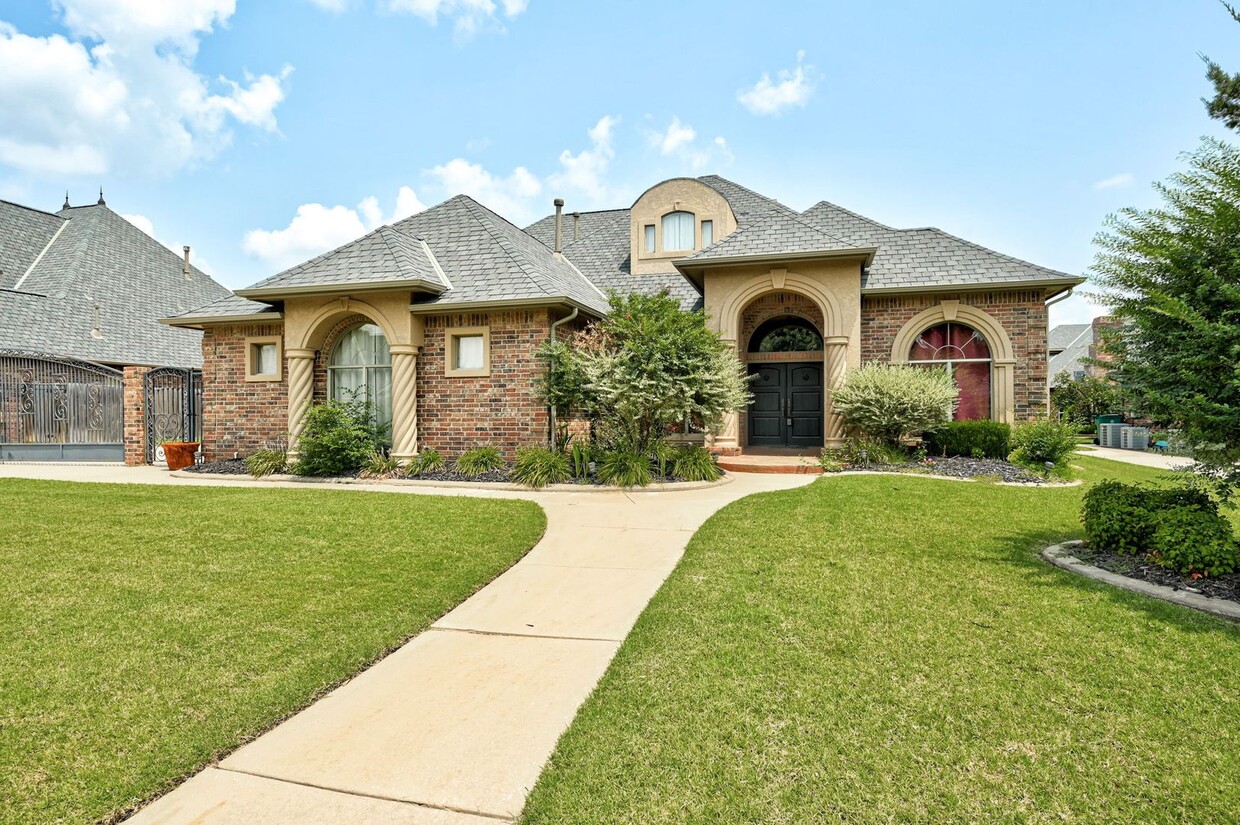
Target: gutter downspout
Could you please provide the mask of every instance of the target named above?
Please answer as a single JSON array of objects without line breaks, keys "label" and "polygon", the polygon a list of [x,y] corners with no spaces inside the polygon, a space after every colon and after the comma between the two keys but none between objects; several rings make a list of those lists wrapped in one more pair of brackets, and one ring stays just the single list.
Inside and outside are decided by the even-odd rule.
[{"label": "gutter downspout", "polygon": [[[574,307],[571,313],[558,321],[552,322],[550,329],[550,339],[553,344],[557,339],[557,330],[560,326],[577,318],[579,314],[579,308]],[[551,404],[549,408],[550,434],[549,440],[553,449],[557,446],[557,426],[555,405]],[[549,370],[554,368],[549,366]]]},{"label": "gutter downspout", "polygon": [[[1044,306],[1047,308],[1072,296],[1076,286],[1071,287],[1063,294],[1044,302]],[[1052,414],[1050,388],[1050,380],[1054,377],[1049,375],[1049,354],[1048,357],[1048,373],[1047,380],[1046,413],[1048,420]],[[1049,334],[1049,312],[1048,314],[1048,336]]]}]

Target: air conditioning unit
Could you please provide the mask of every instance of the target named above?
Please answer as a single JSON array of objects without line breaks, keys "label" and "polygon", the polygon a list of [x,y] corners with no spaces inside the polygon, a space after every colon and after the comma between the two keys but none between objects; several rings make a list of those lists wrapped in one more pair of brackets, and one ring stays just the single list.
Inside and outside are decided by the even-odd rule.
[{"label": "air conditioning unit", "polygon": [[1144,427],[1123,427],[1120,436],[1120,446],[1122,449],[1143,451],[1148,449],[1150,433],[1149,429]]},{"label": "air conditioning unit", "polygon": [[1126,425],[1119,423],[1104,423],[1099,426],[1099,443],[1101,447],[1121,448],[1121,434]]}]

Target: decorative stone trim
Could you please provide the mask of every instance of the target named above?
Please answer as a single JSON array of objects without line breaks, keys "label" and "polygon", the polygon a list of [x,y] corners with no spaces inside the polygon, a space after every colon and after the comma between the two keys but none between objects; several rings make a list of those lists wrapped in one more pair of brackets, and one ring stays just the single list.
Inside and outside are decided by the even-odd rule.
[{"label": "decorative stone trim", "polygon": [[1200,594],[1190,593],[1170,587],[1135,579],[1090,565],[1070,554],[1072,549],[1083,545],[1082,541],[1076,540],[1050,546],[1041,552],[1042,558],[1055,566],[1090,579],[1228,619],[1240,621],[1240,604],[1226,600],[1211,598]]},{"label": "decorative stone trim", "polygon": [[[267,335],[263,336],[247,336],[244,341],[245,353],[245,371],[244,380],[248,382],[278,382],[282,380],[283,348],[283,337],[279,335]],[[276,370],[274,373],[258,373],[255,356],[257,347],[263,345],[274,345]]]},{"label": "decorative stone trim", "polygon": [[[444,376],[449,377],[488,377],[491,373],[491,337],[489,325],[449,327],[445,330],[445,345]],[[454,366],[458,358],[457,351],[461,337],[482,337],[482,347],[483,363],[481,368],[461,368]]]}]

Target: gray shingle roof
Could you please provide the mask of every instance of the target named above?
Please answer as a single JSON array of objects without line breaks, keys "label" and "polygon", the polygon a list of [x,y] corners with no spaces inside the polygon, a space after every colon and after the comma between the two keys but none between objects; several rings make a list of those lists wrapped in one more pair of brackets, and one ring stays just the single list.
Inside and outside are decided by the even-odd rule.
[{"label": "gray shingle roof", "polygon": [[857,245],[844,241],[816,228],[800,218],[796,213],[771,212],[753,219],[720,241],[688,257],[687,260],[695,262],[738,257],[755,257],[854,249]]},{"label": "gray shingle roof", "polygon": [[1061,350],[1050,357],[1048,368],[1049,383],[1054,386],[1055,378],[1062,372],[1066,372],[1073,378],[1078,372],[1083,373],[1086,369],[1085,361],[1089,356],[1090,347],[1094,344],[1093,324],[1074,324],[1070,325],[1060,325],[1051,330],[1048,337],[1048,350]]},{"label": "gray shingle roof", "polygon": [[64,219],[51,213],[0,200],[0,288],[12,289],[56,233],[64,224]]},{"label": "gray shingle roof", "polygon": [[191,309],[170,318],[167,320],[193,318],[212,319],[239,318],[277,312],[279,311],[270,303],[249,300],[238,295],[230,294],[204,306]]},{"label": "gray shingle roof", "polygon": [[1064,324],[1058,325],[1051,329],[1048,336],[1048,352],[1056,353],[1067,349],[1075,343],[1082,334],[1092,329],[1092,324]]},{"label": "gray shingle roof", "polygon": [[802,214],[804,218],[824,231],[860,246],[873,246],[878,250],[872,263],[867,267],[862,284],[862,289],[908,288],[1020,283],[1041,280],[1061,280],[1076,277],[1005,255],[954,236],[935,228],[897,229],[881,224],[823,200]]},{"label": "gray shingle roof", "polygon": [[[213,301],[230,293],[194,266],[186,280],[181,258],[103,204],[65,209],[53,216],[60,224],[59,233],[40,250],[42,256],[21,281],[20,292],[0,291],[0,318],[0,348],[18,349],[107,363],[184,366],[201,366],[200,332],[163,326],[158,320]],[[25,226],[8,223],[1,230],[19,235],[4,235],[9,249],[30,246],[19,237]],[[35,237],[41,237],[51,223],[39,217]],[[9,317],[22,319],[19,323],[9,323]]]},{"label": "gray shingle roof", "polygon": [[423,291],[441,292],[450,286],[437,268],[425,244],[417,237],[407,235],[385,225],[358,239],[281,272],[239,292],[245,295],[282,291],[295,292],[300,288],[323,285],[394,282],[418,282]]}]

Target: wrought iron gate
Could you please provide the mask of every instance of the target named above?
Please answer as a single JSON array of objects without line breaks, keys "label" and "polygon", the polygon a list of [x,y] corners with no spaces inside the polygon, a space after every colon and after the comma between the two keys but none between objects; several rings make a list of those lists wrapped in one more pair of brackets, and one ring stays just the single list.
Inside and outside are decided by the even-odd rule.
[{"label": "wrought iron gate", "polygon": [[123,382],[120,370],[87,362],[14,351],[0,351],[0,460],[40,460],[123,461]]},{"label": "wrought iron gate", "polygon": [[201,371],[171,367],[161,367],[148,372],[145,377],[146,455],[148,463],[157,463],[163,459],[160,444],[165,441],[179,441],[194,442],[201,441],[202,391]]}]

